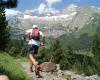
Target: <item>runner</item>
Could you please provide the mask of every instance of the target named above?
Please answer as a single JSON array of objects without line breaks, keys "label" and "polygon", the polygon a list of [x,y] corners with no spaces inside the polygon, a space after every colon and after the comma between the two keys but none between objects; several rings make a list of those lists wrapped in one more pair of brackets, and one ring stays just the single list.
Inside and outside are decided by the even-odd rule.
[{"label": "runner", "polygon": [[[45,40],[45,36],[43,32],[41,31],[39,31],[39,27],[37,25],[33,25],[33,29],[31,29],[27,30],[24,37],[28,42],[29,50],[29,54],[28,54],[30,62],[31,62],[30,71],[33,72],[33,68],[32,68],[34,64],[35,68],[35,73],[37,76],[38,77],[42,77],[40,74],[40,70],[41,68],[37,61],[36,60],[35,56],[38,52],[39,47],[44,45]],[[42,38],[40,41],[40,35],[41,37],[42,35],[41,39]]]}]

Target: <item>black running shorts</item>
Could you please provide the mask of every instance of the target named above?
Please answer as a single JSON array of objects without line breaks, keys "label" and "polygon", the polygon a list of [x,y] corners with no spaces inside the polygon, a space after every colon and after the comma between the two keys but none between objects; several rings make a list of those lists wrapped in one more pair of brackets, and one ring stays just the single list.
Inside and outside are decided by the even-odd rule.
[{"label": "black running shorts", "polygon": [[29,45],[29,55],[30,53],[33,54],[37,54],[38,52],[39,46],[32,44],[33,45]]}]

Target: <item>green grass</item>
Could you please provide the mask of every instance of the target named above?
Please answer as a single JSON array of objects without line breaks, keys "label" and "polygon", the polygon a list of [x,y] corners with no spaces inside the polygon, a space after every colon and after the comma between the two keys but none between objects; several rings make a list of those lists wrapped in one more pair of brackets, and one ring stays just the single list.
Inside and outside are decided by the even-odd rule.
[{"label": "green grass", "polygon": [[29,61],[28,56],[22,57],[24,56],[20,56],[14,60],[17,60],[15,61],[21,62],[25,62]]},{"label": "green grass", "polygon": [[91,26],[86,26],[84,27],[77,32],[75,34],[76,39],[77,38],[81,37],[79,36],[85,33],[87,33],[89,37],[90,36],[92,36],[97,33],[96,32],[97,27],[93,26],[95,27]]},{"label": "green grass", "polygon": [[0,74],[4,74],[8,76],[10,80],[31,80],[28,76],[24,71],[23,69],[18,62],[9,55],[7,53],[1,52],[0,53]]}]

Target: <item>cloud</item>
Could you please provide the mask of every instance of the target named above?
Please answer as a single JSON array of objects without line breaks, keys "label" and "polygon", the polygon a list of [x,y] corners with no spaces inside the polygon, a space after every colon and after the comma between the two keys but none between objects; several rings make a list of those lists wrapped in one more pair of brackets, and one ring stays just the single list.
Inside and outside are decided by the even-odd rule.
[{"label": "cloud", "polygon": [[32,13],[38,12],[40,14],[44,13],[45,9],[46,9],[47,5],[43,3],[41,3],[36,9],[28,10],[25,11],[25,13],[34,12]]},{"label": "cloud", "polygon": [[46,0],[47,3],[49,7],[53,6],[51,5],[58,2],[62,2],[62,0]]},{"label": "cloud", "polygon": [[50,13],[54,15],[56,14],[56,16],[59,12],[59,10],[52,8],[46,8],[44,12],[46,13]]},{"label": "cloud", "polygon": [[48,14],[57,15],[59,12],[60,11],[52,7],[52,4],[63,1],[61,0],[44,0],[48,3],[40,3],[39,7],[38,5],[37,8],[30,10],[26,10],[25,13],[28,13],[33,12],[35,14],[42,15],[40,14],[47,15]]},{"label": "cloud", "polygon": [[14,15],[16,15],[22,12],[18,11],[17,11],[9,9],[5,9],[6,13],[5,11],[6,17],[16,16]]},{"label": "cloud", "polygon": [[60,10],[57,10],[53,8],[48,6],[47,4],[41,3],[36,9],[32,10],[27,10],[27,11],[40,14],[48,14],[49,13],[54,15],[60,12],[58,11]]},{"label": "cloud", "polygon": [[49,13],[56,14],[58,11],[59,13],[59,11],[53,8],[49,7],[45,4],[41,3],[39,7],[38,6],[37,10],[39,13],[40,14]]},{"label": "cloud", "polygon": [[[42,15],[40,14],[46,15],[50,14],[54,15],[58,15],[60,11],[59,10],[54,8],[54,7],[51,6],[54,4],[60,2],[62,2],[62,0],[45,0],[44,4],[43,2],[38,5],[37,8],[30,10],[26,10],[24,13],[28,15],[33,15],[34,12],[34,15]],[[19,11],[12,10],[10,9],[6,9],[6,15],[7,17],[12,16],[14,16],[18,14],[18,13],[22,13]],[[46,2],[46,3],[45,4],[45,2]]]},{"label": "cloud", "polygon": [[41,14],[45,11],[46,5],[43,3],[41,3],[37,9],[37,10],[39,13],[40,14]]}]

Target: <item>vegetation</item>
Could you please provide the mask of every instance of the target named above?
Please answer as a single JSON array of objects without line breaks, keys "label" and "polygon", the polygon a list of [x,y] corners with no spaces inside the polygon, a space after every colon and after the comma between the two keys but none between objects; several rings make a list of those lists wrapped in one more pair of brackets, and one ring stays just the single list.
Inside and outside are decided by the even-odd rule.
[{"label": "vegetation", "polygon": [[[10,80],[31,80],[24,71],[21,67],[20,64],[9,55],[8,54],[8,53],[3,52],[6,51],[8,48],[6,47],[9,47],[9,50],[8,51],[10,50],[11,51],[10,48],[14,47],[14,48],[17,46],[13,45],[12,46],[13,42],[11,45],[7,43],[12,43],[8,41],[10,41],[10,39],[9,28],[7,24],[7,21],[5,15],[5,8],[13,8],[17,6],[17,0],[0,0],[0,74],[4,74],[8,76]],[[17,52],[14,50],[14,54]],[[18,52],[18,49],[21,47],[18,47],[17,50]],[[19,46],[21,45],[19,44],[18,44]],[[13,52],[13,51],[11,52],[12,54]]]},{"label": "vegetation", "polygon": [[28,52],[27,46],[23,40],[10,39],[9,44],[8,42],[8,47],[6,48],[6,52],[8,52],[11,56],[15,57],[26,56],[27,54],[27,50]]},{"label": "vegetation", "polygon": [[16,0],[0,0],[0,4],[2,7],[9,8],[13,8],[17,6],[17,2],[19,1]]},{"label": "vegetation", "polygon": [[[46,56],[45,55],[45,54],[49,54],[48,59],[51,59],[52,57],[52,60],[49,60],[55,63],[57,63],[61,65],[61,69],[64,70],[66,69],[74,71],[77,73],[82,74],[88,75],[99,74],[100,76],[99,70],[100,72],[99,68],[100,64],[100,60],[96,61],[94,56],[91,56],[88,54],[94,54],[92,53],[93,52],[89,53],[89,51],[85,52],[87,51],[84,51],[84,54],[79,53],[79,52],[74,50],[73,47],[73,45],[70,45],[66,47],[66,50],[65,50],[59,45],[59,41],[54,40],[56,41],[51,45],[53,47],[51,48],[50,46],[49,50],[45,48],[45,50],[43,50],[43,53],[44,55],[41,54],[42,56],[43,57],[39,60],[50,61],[46,59],[48,57]],[[41,52],[42,54],[42,51]],[[44,52],[45,51],[47,52]]]},{"label": "vegetation", "polygon": [[58,40],[54,40],[56,41],[51,45],[50,50],[51,48],[51,53],[52,57],[51,55],[52,59],[51,61],[55,63],[59,63],[63,58],[63,51]]},{"label": "vegetation", "polygon": [[92,47],[92,51],[94,55],[94,57],[98,58],[99,60],[100,58],[100,37],[97,35],[95,35],[94,38]]},{"label": "vegetation", "polygon": [[5,0],[0,0],[0,51],[4,51],[7,46],[7,44],[9,41],[10,34],[9,33],[9,29],[7,27],[7,21],[5,15],[5,8],[12,8],[17,6],[17,0],[11,0],[3,1]]},{"label": "vegetation", "polygon": [[100,53],[99,55],[100,51],[100,15],[96,14],[94,14],[94,19],[90,22],[92,23],[87,24],[81,29],[77,32],[73,33],[72,33],[69,35],[65,34],[62,36],[58,38],[54,41],[48,44],[49,45],[51,45],[51,47],[49,46],[47,52],[45,53],[44,51],[44,56],[42,56],[41,60],[43,57],[44,61],[46,57],[45,54],[49,54],[49,59],[53,59],[50,61],[57,63],[61,65],[61,69],[65,69],[72,70],[80,74],[91,75],[96,74],[100,75]]},{"label": "vegetation", "polygon": [[0,53],[0,74],[4,74],[8,76],[10,80],[31,80],[21,67],[19,63],[9,55],[7,53],[1,52]]},{"label": "vegetation", "polygon": [[[39,49],[39,54],[37,54],[37,57],[40,63],[44,62],[45,60],[46,62],[49,61],[60,64],[61,65],[61,69],[63,70],[68,69],[68,70],[72,70],[80,74],[84,74],[83,73],[86,75],[100,74],[99,72],[100,60],[99,60],[100,58],[97,56],[99,56],[100,55],[96,53],[98,52],[98,53],[100,52],[98,47],[100,47],[97,45],[100,45],[100,44],[97,44],[99,40],[100,39],[94,36],[94,39],[92,39],[92,43],[91,46],[92,44],[90,51],[85,49],[80,50],[78,51],[73,48],[75,46],[71,43],[68,43],[70,44],[66,46],[66,49],[62,49],[64,48],[62,47],[60,41],[56,40],[58,39],[54,40],[52,41],[54,42],[49,42],[48,46],[49,45],[50,46],[42,47]],[[19,54],[22,52],[20,51],[20,48],[26,46],[23,43],[25,42],[21,41],[14,40],[14,43],[12,39],[13,48],[14,46],[15,48],[15,53],[14,51],[11,51],[8,53],[12,52],[11,55],[14,54],[15,58],[17,56],[15,55],[23,56]],[[27,54],[27,51],[25,51],[27,48],[23,50],[22,53],[23,54]],[[11,45],[9,45],[11,49],[12,45]],[[97,59],[96,57],[95,59],[95,54],[97,58],[98,57],[98,60]],[[17,46],[19,49],[16,48]],[[9,48],[8,50],[10,50]]]},{"label": "vegetation", "polygon": [[93,36],[97,33],[96,32],[97,27],[92,26],[92,24],[88,25],[86,25],[81,29],[77,32],[75,33],[75,37],[78,38],[82,35],[85,34],[87,34],[89,36]]},{"label": "vegetation", "polygon": [[[42,46],[39,50],[39,54],[37,54],[37,57],[40,63],[44,62],[45,61],[50,61],[55,63],[60,64],[62,70],[66,70],[66,69],[75,71],[76,72],[80,74],[91,75],[96,74],[100,75],[100,15],[96,14],[94,14],[94,19],[90,22],[92,23],[87,24],[81,29],[77,32],[69,34],[70,35],[65,34],[60,37],[56,39],[51,38],[47,38],[46,42],[46,46],[42,48]],[[3,8],[7,7],[9,8],[17,5],[16,2],[14,4],[10,5],[10,3],[1,1],[0,4],[2,4],[2,6],[0,6],[0,51],[5,51],[8,53],[1,52],[0,55],[0,74],[7,74],[10,79],[11,80],[30,80],[27,76],[26,74],[20,66],[11,56],[15,57],[26,56],[27,56],[27,50],[28,52],[27,46],[23,40],[10,39],[9,30],[7,27],[7,23],[5,15],[5,9]],[[7,0],[10,1],[14,1],[12,0]],[[8,55],[9,54],[11,55]]]},{"label": "vegetation", "polygon": [[8,40],[9,42],[9,38],[10,34],[9,36],[9,31],[7,27],[7,23],[5,15],[5,11],[4,7],[1,7],[0,5],[0,50],[5,50],[5,49],[7,46]]}]

